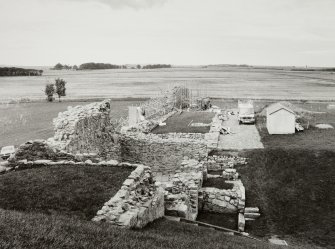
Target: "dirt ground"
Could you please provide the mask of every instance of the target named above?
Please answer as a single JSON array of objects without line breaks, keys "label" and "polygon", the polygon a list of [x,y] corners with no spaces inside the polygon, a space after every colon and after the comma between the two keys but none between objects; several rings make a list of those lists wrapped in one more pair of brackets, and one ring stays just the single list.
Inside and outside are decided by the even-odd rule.
[{"label": "dirt ground", "polygon": [[[262,144],[260,135],[255,125],[245,124],[239,125],[238,119],[237,115],[231,115],[227,121],[224,121],[223,126],[230,127],[231,134],[224,135],[220,135],[218,149],[230,150],[234,150],[255,149],[264,148],[263,144]],[[233,111],[237,114],[237,109]]]}]

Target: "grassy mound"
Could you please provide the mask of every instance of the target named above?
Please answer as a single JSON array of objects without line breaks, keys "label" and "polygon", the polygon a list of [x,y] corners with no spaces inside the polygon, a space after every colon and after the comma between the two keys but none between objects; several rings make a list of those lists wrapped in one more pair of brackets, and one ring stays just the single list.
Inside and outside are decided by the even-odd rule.
[{"label": "grassy mound", "polygon": [[117,249],[133,248],[142,249],[154,248],[189,249],[218,248],[227,249],[231,248],[238,249],[252,249],[256,248],[260,249],[279,248],[269,244],[234,236],[225,236],[223,233],[191,225],[164,220],[159,220],[151,224],[142,230],[127,230],[112,226],[107,223],[102,224],[56,215],[35,214],[29,213],[29,214],[5,210],[7,211],[0,211],[0,229],[1,231],[0,248],[5,249],[29,249],[42,248],[47,249],[66,248],[77,249],[75,248],[96,249],[112,248]]},{"label": "grassy mound", "polygon": [[71,166],[70,166],[53,166],[7,173],[0,176],[0,208],[17,210],[31,212],[41,212],[49,214],[62,214],[76,216],[85,219],[91,219],[103,205],[107,201],[119,190],[123,182],[131,172],[131,169],[127,169],[114,167]]},{"label": "grassy mound", "polygon": [[259,236],[265,236],[269,234],[283,235],[289,238],[292,237],[298,241],[307,242],[320,246],[330,247],[335,244],[335,213],[334,209],[335,205],[335,189],[334,185],[335,179],[335,151],[326,151],[287,149],[267,149],[256,151],[248,152],[242,156],[248,157],[248,165],[239,167],[238,171],[246,188],[247,206],[259,206],[262,216],[247,227],[247,231]]}]

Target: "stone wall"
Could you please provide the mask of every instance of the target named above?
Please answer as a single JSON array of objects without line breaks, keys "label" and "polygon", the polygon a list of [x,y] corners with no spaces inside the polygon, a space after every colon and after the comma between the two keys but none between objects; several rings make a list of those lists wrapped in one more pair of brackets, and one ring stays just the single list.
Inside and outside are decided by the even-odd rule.
[{"label": "stone wall", "polygon": [[117,159],[119,158],[120,148],[118,141],[118,135],[116,134],[110,118],[111,102],[109,99],[101,102],[89,104],[84,106],[69,107],[67,111],[59,113],[58,117],[54,119],[55,132],[54,137],[49,139],[48,142],[52,147],[55,147],[73,154],[80,153],[95,153],[102,157]]},{"label": "stone wall", "polygon": [[199,133],[167,133],[165,134],[156,134],[156,136],[165,139],[178,139],[182,138],[198,140],[204,140],[205,138],[205,134]]},{"label": "stone wall", "polygon": [[209,149],[215,149],[218,147],[218,143],[220,134],[220,131],[222,127],[222,122],[221,117],[219,112],[218,111],[214,117],[213,117],[211,125],[210,130],[209,132],[205,134],[205,138],[207,145]]},{"label": "stone wall", "polygon": [[57,161],[58,160],[75,160],[75,156],[71,154],[54,147],[52,147],[44,140],[36,140],[32,141],[29,141],[19,146],[15,153],[8,161],[13,162],[23,160],[33,161],[42,159],[49,160]]},{"label": "stone wall", "polygon": [[164,192],[162,188],[154,184],[154,182],[150,167],[139,165],[124,182],[120,190],[109,201],[105,203],[101,210],[98,211],[96,217],[93,218],[93,221],[101,222],[102,221],[108,222],[118,226],[129,228],[143,228],[147,223],[164,216]]},{"label": "stone wall", "polygon": [[164,179],[166,176],[157,177],[158,181],[157,184],[163,187],[165,191],[165,211],[166,215],[173,216],[182,217],[188,219],[195,220],[198,214],[198,193],[201,188],[203,182],[206,178],[207,174],[207,170],[203,163],[196,160],[185,160],[182,162],[182,166],[178,173],[171,175],[168,179]]},{"label": "stone wall", "polygon": [[216,171],[221,170],[223,171],[227,169],[235,167],[237,165],[244,165],[248,162],[246,162],[246,158],[235,156],[220,156],[212,155],[214,156],[209,156],[207,161],[206,163],[208,170],[211,170]]},{"label": "stone wall", "polygon": [[245,208],[245,189],[241,181],[227,181],[227,183],[233,183],[234,185],[233,189],[219,189],[210,187],[202,188],[199,192],[199,210],[217,213],[235,213],[241,211]]},{"label": "stone wall", "polygon": [[127,162],[144,164],[152,167],[152,172],[160,172],[164,174],[174,173],[175,171],[180,169],[182,160],[186,157],[192,159],[203,160],[207,155],[207,146],[203,141],[199,140],[184,138],[174,139],[176,138],[169,138],[165,139],[154,134],[132,133],[129,132],[122,135],[120,140],[121,148],[121,160]]}]

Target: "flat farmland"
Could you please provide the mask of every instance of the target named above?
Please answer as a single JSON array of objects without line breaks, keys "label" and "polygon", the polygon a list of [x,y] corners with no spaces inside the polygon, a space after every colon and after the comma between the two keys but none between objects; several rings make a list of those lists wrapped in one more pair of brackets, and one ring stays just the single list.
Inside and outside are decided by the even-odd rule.
[{"label": "flat farmland", "polygon": [[80,99],[113,97],[113,98],[136,97],[152,97],[169,88],[181,84],[195,90],[194,94],[199,93],[195,89],[200,89],[200,95],[221,98],[236,98],[273,99],[322,100],[335,100],[335,74],[330,72],[321,72],[313,71],[309,72],[293,71],[285,69],[241,67],[225,66],[210,66],[208,67],[179,67],[167,69],[140,70],[134,69],[79,71],[56,71],[43,68],[44,74],[40,77],[0,77],[0,101],[5,102],[13,99],[28,98],[32,100],[45,99],[44,90],[45,84],[54,82],[55,78],[61,77],[67,81],[67,99]]},{"label": "flat farmland", "polygon": [[[27,141],[37,139],[46,139],[53,136],[54,132],[53,127],[53,119],[57,117],[59,112],[66,111],[68,106],[73,106],[89,104],[89,101],[85,102],[55,102],[51,103],[45,102],[10,104],[0,104],[0,147],[8,145],[13,145],[17,146]],[[128,113],[128,106],[132,105],[136,105],[140,103],[140,100],[117,100],[112,102],[112,106],[111,117],[116,120],[127,117]]]}]

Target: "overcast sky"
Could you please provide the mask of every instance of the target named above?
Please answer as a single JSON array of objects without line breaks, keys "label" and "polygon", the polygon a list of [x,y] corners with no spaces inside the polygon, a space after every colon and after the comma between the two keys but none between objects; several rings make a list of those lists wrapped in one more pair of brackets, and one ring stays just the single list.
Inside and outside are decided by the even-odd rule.
[{"label": "overcast sky", "polygon": [[69,64],[79,64],[92,61],[118,64],[135,63],[167,63],[177,65],[220,64],[286,65],[309,66],[335,66],[335,0],[28,0],[0,0],[0,64],[23,65],[32,66],[53,65],[59,62]]}]

